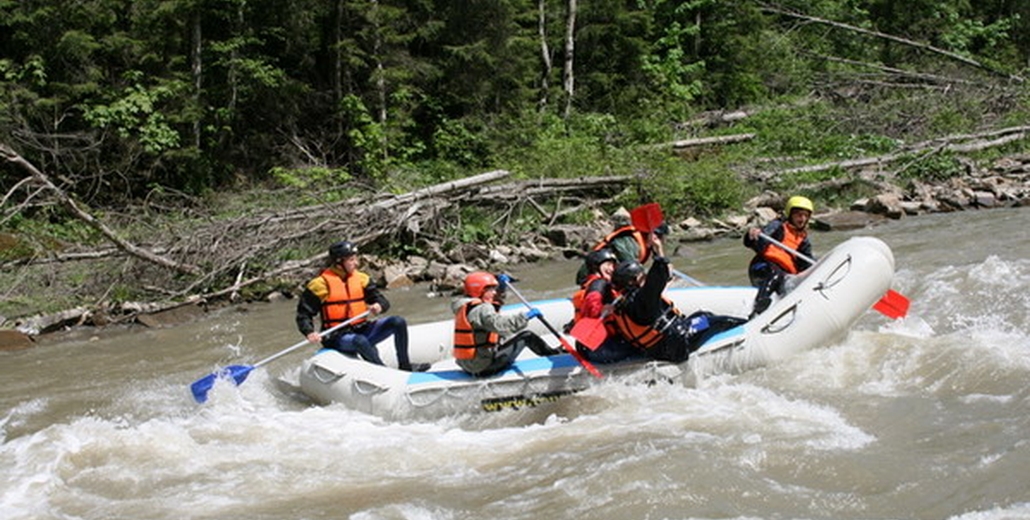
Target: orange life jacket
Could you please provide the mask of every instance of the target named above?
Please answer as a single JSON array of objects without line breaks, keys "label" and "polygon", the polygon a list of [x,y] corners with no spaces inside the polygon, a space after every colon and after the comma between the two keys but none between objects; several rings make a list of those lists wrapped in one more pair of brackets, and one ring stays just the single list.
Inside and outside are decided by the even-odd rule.
[{"label": "orange life jacket", "polygon": [[[663,298],[668,304],[667,310],[655,323],[644,325],[639,324],[629,318],[622,308],[617,308],[612,317],[611,324],[617,333],[635,347],[643,350],[655,346],[665,338],[664,330],[672,320],[681,315],[668,299]],[[660,329],[655,325],[659,323],[664,323]]]},{"label": "orange life jacket", "polygon": [[[761,255],[766,259],[776,264],[792,275],[798,272],[793,255],[782,248],[774,244],[768,244]],[[783,232],[783,238],[779,240],[786,246],[796,251],[807,236],[807,231],[797,229],[785,222],[782,226]]]},{"label": "orange life jacket", "polygon": [[[325,281],[328,289],[328,293],[321,306],[321,323],[324,330],[363,313],[368,309],[365,300],[365,287],[368,278],[357,272],[353,273],[345,279],[331,269],[326,269],[320,275]],[[354,326],[366,320],[362,318],[353,322]]]},{"label": "orange life jacket", "polygon": [[649,257],[650,251],[643,233],[638,230],[632,225],[627,225],[614,230],[602,239],[593,249],[595,251],[608,247],[613,240],[625,234],[629,233],[637,243],[638,247],[638,256],[637,260],[641,263],[646,263]]},{"label": "orange life jacket", "polygon": [[499,343],[500,337],[498,333],[482,330],[475,330],[468,318],[468,314],[475,306],[486,303],[480,299],[473,299],[460,308],[456,314],[453,341],[453,350],[455,359],[471,359],[475,357],[476,349],[480,347],[494,347]]}]

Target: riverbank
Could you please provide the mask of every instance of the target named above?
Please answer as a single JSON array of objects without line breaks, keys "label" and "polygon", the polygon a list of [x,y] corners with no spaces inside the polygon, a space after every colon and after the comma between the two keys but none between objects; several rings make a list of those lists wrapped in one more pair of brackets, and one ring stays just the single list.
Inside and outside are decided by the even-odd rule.
[{"label": "riverbank", "polygon": [[[1030,204],[1030,154],[1001,158],[981,167],[969,162],[965,174],[937,183],[923,181],[887,182],[873,174],[856,176],[846,183],[865,182],[876,187],[876,195],[855,200],[846,208],[817,208],[812,225],[816,231],[853,229],[871,226],[889,219],[901,219],[942,212],[983,210]],[[136,323],[149,327],[166,327],[194,319],[213,309],[242,302],[294,297],[300,290],[298,273],[317,267],[318,262],[310,262],[296,269],[244,296],[241,289],[215,297],[183,298],[177,301],[150,302],[126,301],[114,304],[106,294],[97,294],[96,305],[82,305],[66,310],[0,319],[0,350],[32,347],[35,337],[77,327],[102,327],[113,324]],[[525,235],[520,243],[487,247],[466,261],[443,262],[415,255],[399,260],[365,254],[363,267],[386,287],[395,289],[427,281],[433,293],[450,293],[460,286],[465,273],[478,269],[501,270],[508,266],[560,257],[571,258],[588,249],[613,228],[613,223],[602,213],[590,225],[555,224]],[[688,218],[671,222],[673,244],[740,236],[749,227],[762,225],[776,216],[788,194],[767,191],[747,202],[740,212],[709,219]],[[451,252],[446,255],[456,259],[462,256]]]}]

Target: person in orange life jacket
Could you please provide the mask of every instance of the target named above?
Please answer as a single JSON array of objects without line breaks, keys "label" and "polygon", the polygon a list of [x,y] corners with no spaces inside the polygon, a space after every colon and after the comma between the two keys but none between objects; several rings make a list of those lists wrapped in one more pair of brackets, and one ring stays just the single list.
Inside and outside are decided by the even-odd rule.
[{"label": "person in orange life jacket", "polygon": [[[595,245],[592,251],[598,251],[602,249],[609,249],[615,254],[618,262],[630,260],[636,260],[642,264],[646,264],[650,258],[650,250],[647,245],[647,236],[632,224],[630,214],[623,208],[621,208],[612,215],[613,231]],[[590,271],[585,258],[576,275],[576,285],[582,285]],[[669,233],[669,226],[664,222],[654,231],[663,237]]]},{"label": "person in orange life jacket", "polygon": [[618,334],[649,358],[681,363],[711,335],[745,323],[744,319],[728,316],[718,316],[706,311],[699,311],[687,316],[682,315],[672,302],[662,296],[671,276],[669,261],[664,255],[660,237],[652,233],[650,242],[653,253],[652,265],[645,275],[643,265],[635,261],[622,262],[617,267],[612,279],[616,289],[622,293],[622,299],[615,305],[613,325]]},{"label": "person in orange life jacket", "polygon": [[454,355],[457,365],[469,374],[479,377],[491,375],[500,372],[512,364],[525,347],[529,347],[536,355],[545,356],[556,354],[561,351],[550,348],[538,335],[526,329],[529,320],[541,315],[539,309],[532,308],[524,314],[500,314],[499,310],[503,304],[503,289],[497,277],[489,273],[479,271],[468,274],[464,281],[464,296],[452,301],[452,310],[455,314],[454,343]]},{"label": "person in orange life jacket", "polygon": [[[612,304],[616,298],[616,293],[611,283],[611,278],[616,266],[618,259],[610,249],[605,248],[591,252],[587,257],[586,262],[589,269],[589,274],[580,288],[571,298],[575,311],[574,319],[570,326],[582,318],[606,318],[610,315]],[[596,349],[592,350],[577,342],[577,351],[589,361],[597,363],[609,363],[619,361],[637,355],[638,351],[617,334],[609,334],[606,338]]]},{"label": "person in orange life jacket", "polygon": [[753,249],[756,253],[749,265],[748,273],[751,284],[759,289],[754,305],[752,317],[764,311],[770,305],[773,292],[782,293],[784,280],[787,274],[796,275],[811,267],[808,262],[795,256],[760,236],[763,233],[806,256],[812,258],[812,246],[808,236],[807,227],[814,209],[812,201],[804,196],[793,196],[788,199],[784,209],[784,217],[775,219],[762,228],[752,228],[744,235],[743,242],[746,247]]},{"label": "person in orange life jacket", "polygon": [[342,241],[332,245],[329,250],[330,267],[309,282],[301,296],[296,309],[296,322],[299,330],[312,343],[336,350],[350,357],[359,357],[376,365],[384,365],[375,346],[393,335],[399,369],[409,371],[424,371],[430,368],[428,364],[412,365],[409,358],[407,324],[403,317],[393,316],[376,319],[362,319],[322,339],[315,330],[314,317],[319,316],[323,330],[345,321],[366,311],[370,311],[370,316],[376,316],[389,310],[390,304],[367,274],[358,270],[359,259],[357,246],[349,241]]}]

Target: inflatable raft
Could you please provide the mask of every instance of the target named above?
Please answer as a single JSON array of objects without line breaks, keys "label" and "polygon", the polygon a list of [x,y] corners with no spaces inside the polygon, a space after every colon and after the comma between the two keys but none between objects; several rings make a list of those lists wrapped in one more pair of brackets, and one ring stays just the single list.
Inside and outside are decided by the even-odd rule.
[{"label": "inflatable raft", "polygon": [[[713,335],[685,362],[678,364],[640,359],[596,365],[605,377],[600,380],[591,375],[569,354],[538,358],[527,349],[511,367],[501,373],[485,378],[473,378],[457,368],[451,357],[452,319],[410,326],[409,330],[411,361],[434,364],[429,372],[412,373],[351,358],[324,348],[303,363],[298,376],[300,390],[318,403],[341,403],[351,408],[390,419],[429,418],[479,411],[494,411],[542,404],[582,390],[590,385],[613,378],[670,379],[690,385],[713,374],[736,373],[768,365],[801,352],[837,342],[864,313],[889,290],[894,271],[894,258],[888,246],[877,238],[860,237],[847,240],[829,252],[804,274],[793,279],[791,290],[774,302],[767,310],[740,326]],[[756,290],[751,287],[691,287],[667,289],[666,294],[685,315],[703,309],[715,314],[747,317],[751,310]],[[533,302],[550,324],[560,327],[571,319],[574,310],[568,298]],[[536,319],[529,327],[556,348],[560,342]],[[393,348],[390,339],[378,345],[386,363]],[[507,305],[501,312],[525,312],[522,305]]]}]

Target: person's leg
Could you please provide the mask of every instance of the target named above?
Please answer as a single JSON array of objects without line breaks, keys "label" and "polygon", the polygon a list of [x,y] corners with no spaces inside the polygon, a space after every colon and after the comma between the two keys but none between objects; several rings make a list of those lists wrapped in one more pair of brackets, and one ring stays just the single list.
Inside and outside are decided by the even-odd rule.
[{"label": "person's leg", "polygon": [[341,334],[336,342],[336,346],[331,347],[346,355],[355,356],[359,356],[363,359],[377,365],[384,365],[375,346],[371,343],[367,337],[361,334],[353,333]]},{"label": "person's leg", "polygon": [[513,363],[527,344],[523,337],[527,331],[523,331],[518,334],[507,341],[497,346],[494,352],[493,359],[488,368],[480,371],[479,375],[490,375],[502,371]]},{"label": "person's leg", "polygon": [[763,273],[752,278],[753,282],[758,281],[758,292],[756,296],[751,318],[767,309],[772,304],[772,294],[779,291],[784,279],[784,271],[776,267],[771,267]]},{"label": "person's leg", "polygon": [[398,316],[389,316],[373,321],[367,334],[370,342],[375,345],[392,336],[393,337],[399,369],[407,371],[424,371],[430,367],[426,364],[420,364],[416,367],[410,362],[408,332],[406,320]]},{"label": "person's leg", "polygon": [[563,349],[556,349],[551,347],[541,338],[536,334],[527,330],[523,330],[510,340],[512,342],[517,342],[522,344],[518,348],[519,352],[528,347],[533,352],[539,356],[544,357],[564,353]]},{"label": "person's leg", "polygon": [[633,357],[642,355],[640,351],[631,345],[622,338],[614,335],[605,339],[598,348],[592,351],[586,348],[578,349],[586,360],[596,363],[612,363]]}]

